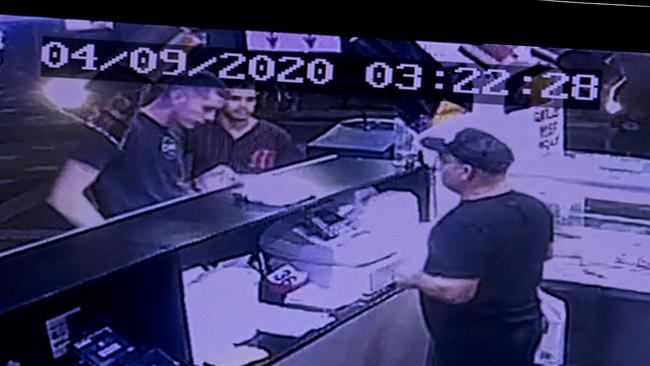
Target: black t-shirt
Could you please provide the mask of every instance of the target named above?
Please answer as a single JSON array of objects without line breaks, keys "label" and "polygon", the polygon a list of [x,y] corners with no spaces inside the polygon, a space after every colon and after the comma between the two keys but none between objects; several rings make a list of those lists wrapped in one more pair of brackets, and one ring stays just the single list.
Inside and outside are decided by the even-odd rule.
[{"label": "black t-shirt", "polygon": [[265,166],[270,169],[291,163],[301,159],[301,155],[288,133],[280,127],[270,122],[260,119],[255,127],[236,140],[221,126],[217,123],[211,123],[197,128],[190,132],[188,145],[194,156],[194,175],[198,176],[202,173],[220,164],[228,165],[238,173],[258,173],[264,170],[260,166]]},{"label": "black t-shirt", "polygon": [[91,187],[91,191],[102,215],[108,217],[179,197],[191,191],[190,183],[191,156],[185,153],[185,132],[181,129],[169,129],[158,124],[143,114],[139,114],[128,120],[128,129],[119,141],[112,140],[99,131],[79,146],[70,158],[89,164],[101,172]]},{"label": "black t-shirt", "polygon": [[538,318],[540,313],[536,290],[541,280],[544,261],[547,253],[548,245],[553,241],[553,219],[551,213],[539,200],[521,193],[511,191],[500,195],[477,200],[463,201],[440,220],[432,230],[428,241],[429,253],[425,266],[425,273],[451,278],[480,278],[476,296],[469,303],[456,305],[443,304],[421,293],[421,300],[428,327],[437,337],[452,336],[465,327],[494,322],[513,322]]}]

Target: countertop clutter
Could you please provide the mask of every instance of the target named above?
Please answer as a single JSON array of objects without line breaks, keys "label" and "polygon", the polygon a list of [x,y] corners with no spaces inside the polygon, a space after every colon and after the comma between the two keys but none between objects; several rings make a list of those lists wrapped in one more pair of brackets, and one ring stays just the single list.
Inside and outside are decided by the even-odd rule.
[{"label": "countertop clutter", "polygon": [[[292,234],[309,213],[300,213],[280,221],[278,225],[272,225],[262,237],[262,242],[282,243],[282,247],[293,246],[295,250],[273,252],[269,244],[260,243],[264,254],[259,257],[269,259],[272,253],[287,263],[268,271],[253,266],[255,255],[246,255],[220,262],[213,267],[194,267],[183,272],[184,300],[194,363],[218,365],[238,365],[268,360],[273,355],[257,343],[250,341],[262,334],[299,340],[308,333],[313,334],[336,322],[346,318],[345,313],[366,307],[379,296],[392,291],[389,285],[393,277],[389,274],[397,267],[403,268],[420,267],[426,248],[426,239],[431,223],[419,223],[418,218],[417,202],[411,193],[390,191],[376,192],[353,209],[349,209],[345,199],[323,206],[341,214],[342,226],[338,228],[335,237],[325,240],[302,233],[303,241],[291,242]],[[312,277],[287,293],[285,298],[270,303],[263,295],[263,281],[282,268],[289,268],[287,273]],[[405,213],[387,222],[386,206]],[[403,230],[395,230],[395,224]]]},{"label": "countertop clutter", "polygon": [[565,281],[645,293],[650,293],[650,236],[637,234],[582,227],[567,227],[556,228],[554,257],[545,264],[544,279],[551,280]]},{"label": "countertop clutter", "polygon": [[217,365],[241,365],[264,359],[270,356],[266,350],[239,344],[253,337],[259,331],[282,336],[299,337],[311,330],[321,328],[335,320],[328,313],[311,312],[258,302],[258,286],[261,276],[255,269],[236,266],[228,267],[219,267],[199,274],[200,278],[196,279],[187,286],[185,292],[185,300],[190,336],[195,364],[207,363]]}]

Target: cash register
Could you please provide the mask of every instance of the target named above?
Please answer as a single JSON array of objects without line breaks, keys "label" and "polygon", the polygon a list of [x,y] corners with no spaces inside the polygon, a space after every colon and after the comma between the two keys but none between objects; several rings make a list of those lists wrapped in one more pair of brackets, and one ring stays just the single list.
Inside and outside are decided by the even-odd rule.
[{"label": "cash register", "polygon": [[[380,291],[390,285],[393,281],[395,269],[399,266],[402,260],[399,253],[401,247],[399,229],[393,225],[380,223],[376,220],[363,219],[371,213],[364,211],[368,206],[331,202],[311,211],[295,214],[270,226],[261,236],[260,241],[261,250],[272,270],[288,265],[297,272],[306,272],[313,292],[327,292],[327,298],[339,298],[342,302],[353,301]],[[400,195],[409,194],[402,192],[389,192],[387,196],[376,195],[370,199],[377,201],[376,207],[384,207],[379,201],[388,196],[395,197],[391,193]],[[407,201],[416,207],[415,199]],[[392,216],[384,211],[383,217]],[[303,301],[307,305],[311,305],[308,299]],[[416,216],[418,210],[412,208]],[[417,215],[412,221],[417,223]]]}]

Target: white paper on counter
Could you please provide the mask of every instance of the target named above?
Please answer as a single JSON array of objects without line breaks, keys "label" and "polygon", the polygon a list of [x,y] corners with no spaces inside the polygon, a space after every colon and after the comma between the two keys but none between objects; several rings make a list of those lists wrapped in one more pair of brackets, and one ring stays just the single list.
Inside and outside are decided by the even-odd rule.
[{"label": "white paper on counter", "polygon": [[255,270],[243,268],[231,267],[206,272],[199,281],[193,283],[185,289],[185,299],[187,319],[193,358],[198,363],[233,353],[234,344],[242,342],[253,337],[257,331],[257,320],[254,314],[257,303],[257,285],[260,276]]},{"label": "white paper on counter", "polygon": [[258,324],[258,330],[269,333],[288,336],[299,337],[311,330],[321,328],[334,321],[333,317],[325,313],[306,311],[298,309],[294,309],[268,304],[260,304],[257,315],[262,321]]},{"label": "white paper on counter", "polygon": [[544,263],[543,279],[550,280],[565,281],[589,285],[602,285],[604,280],[603,278],[593,275],[585,273],[585,267],[581,266],[580,262],[580,258],[554,258]]},{"label": "white paper on counter", "polygon": [[183,271],[182,276],[184,286],[186,287],[190,286],[196,281],[205,273],[205,269],[200,266],[195,266],[191,268]]},{"label": "white paper on counter", "polygon": [[360,298],[361,294],[355,291],[336,291],[318,286],[313,283],[308,283],[308,284],[288,294],[287,295],[285,302],[289,304],[310,306],[322,309],[335,309],[352,303]]},{"label": "white paper on counter", "polygon": [[545,263],[543,279],[565,281],[582,284],[648,293],[650,293],[650,271],[646,269],[637,268],[626,266],[612,266],[601,264],[580,265],[580,258],[554,258]]},{"label": "white paper on counter", "polygon": [[303,178],[268,174],[261,174],[245,178],[243,187],[234,190],[233,192],[246,198],[251,202],[255,202],[273,206],[283,206],[293,204],[313,198],[319,197],[322,193],[322,188],[315,183]]},{"label": "white paper on counter", "polygon": [[212,354],[205,354],[202,359],[201,363],[206,362],[214,365],[223,366],[242,366],[256,361],[260,361],[270,357],[270,354],[265,350],[259,348],[247,346],[231,346],[219,348],[211,348]]},{"label": "white paper on counter", "polygon": [[322,328],[336,319],[324,313],[292,309],[258,302],[258,286],[261,275],[251,268],[232,267],[220,267],[198,274],[196,269],[189,270],[184,276],[195,279],[185,288],[185,303],[193,358],[198,363],[209,362],[216,365],[241,365],[269,356],[266,351],[252,347],[239,347],[234,345],[250,340],[259,331],[280,335],[299,337],[311,330]]},{"label": "white paper on counter", "polygon": [[641,292],[650,293],[650,271],[643,269],[627,269],[613,268],[602,268],[598,270],[598,273],[605,276],[601,286],[626,290]]}]

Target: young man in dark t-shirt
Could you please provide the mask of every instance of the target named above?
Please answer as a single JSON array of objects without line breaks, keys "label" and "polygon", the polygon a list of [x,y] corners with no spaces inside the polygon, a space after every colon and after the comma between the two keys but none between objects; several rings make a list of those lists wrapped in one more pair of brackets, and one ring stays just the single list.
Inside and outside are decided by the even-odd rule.
[{"label": "young man in dark t-shirt", "polygon": [[544,260],[548,257],[553,237],[553,218],[545,205],[533,197],[508,189],[505,173],[515,158],[509,148],[493,136],[477,129],[464,129],[447,145],[440,139],[424,139],[422,145],[437,150],[440,154],[440,167],[443,184],[461,196],[461,203],[444,216],[431,231],[428,243],[429,254],[422,272],[406,275],[396,282],[403,287],[420,289],[424,317],[434,341],[435,366],[533,366],[534,353],[541,337],[541,313],[536,291],[541,279]]},{"label": "young man in dark t-shirt", "polygon": [[75,226],[100,225],[106,218],[138,209],[195,192],[194,177],[191,173],[192,158],[186,147],[186,135],[188,131],[213,119],[216,113],[223,105],[222,91],[225,86],[221,80],[209,73],[205,72],[189,77],[179,77],[153,101],[139,109],[138,113],[126,121],[110,119],[105,123],[88,123],[93,135],[81,143],[62,168],[49,196],[47,202]]},{"label": "young man in dark t-shirt", "polygon": [[254,114],[257,103],[257,94],[254,84],[247,82],[228,83],[228,93],[223,107],[217,116],[215,122],[202,126],[191,132],[189,143],[195,155],[194,172],[198,175],[217,166],[227,166],[239,174],[260,173],[301,159],[301,155],[289,134],[282,128],[270,122],[256,118]]}]

